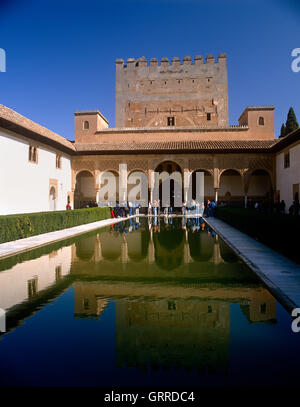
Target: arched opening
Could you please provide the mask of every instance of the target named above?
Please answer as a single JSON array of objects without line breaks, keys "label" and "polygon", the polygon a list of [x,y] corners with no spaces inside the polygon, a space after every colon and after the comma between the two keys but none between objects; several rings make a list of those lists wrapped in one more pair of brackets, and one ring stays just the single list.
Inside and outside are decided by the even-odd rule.
[{"label": "arched opening", "polygon": [[102,251],[102,255],[104,259],[112,261],[115,261],[121,257],[121,253],[123,240],[123,236],[120,233],[116,232],[103,232],[100,236],[101,247]]},{"label": "arched opening", "polygon": [[139,230],[132,233],[127,234],[126,239],[127,239],[128,251],[128,255],[131,261],[138,262],[139,262],[146,258],[148,253],[148,247],[150,235],[148,229],[142,230],[144,229],[139,229]]},{"label": "arched opening", "polygon": [[96,205],[96,193],[94,179],[93,175],[89,171],[85,170],[79,172],[76,177],[76,182],[74,194],[74,207],[75,209],[94,206]]},{"label": "arched opening", "polygon": [[191,177],[192,187],[192,198],[196,200],[196,173],[199,172],[204,172],[204,200],[213,200],[214,198],[214,193],[213,176],[211,175],[209,171],[202,169],[198,169],[194,171],[193,172]]},{"label": "arched opening", "polygon": [[[99,178],[100,190],[101,188],[105,192],[103,196],[100,194],[99,199],[103,205],[103,203],[110,204],[113,202],[119,202],[120,199],[119,194],[119,174],[117,171],[113,170],[106,170],[101,173]],[[115,195],[113,192],[114,184],[115,186]],[[108,186],[108,184],[111,184],[111,187]],[[105,189],[109,189],[109,191],[107,190]]]},{"label": "arched opening", "polygon": [[272,200],[273,195],[272,192],[272,188],[271,179],[269,174],[266,170],[262,169],[257,169],[252,172],[250,176],[248,191],[247,196],[248,194],[248,199],[255,200]]},{"label": "arched opening", "polygon": [[95,250],[96,236],[90,236],[92,237],[85,238],[80,240],[76,242],[76,255],[80,260],[87,261],[91,260],[95,252]]},{"label": "arched opening", "polygon": [[49,197],[49,201],[50,211],[55,211],[56,209],[56,193],[55,188],[53,185],[50,189]]},{"label": "arched opening", "polygon": [[169,271],[174,269],[178,267],[182,264],[184,256],[183,257],[184,239],[184,231],[181,229],[176,229],[169,225],[161,226],[161,230],[159,234],[154,234],[155,260],[156,264],[161,268]]},{"label": "arched opening", "polygon": [[227,204],[244,205],[244,192],[242,178],[240,173],[237,170],[229,169],[222,172],[220,179],[219,196],[219,201],[223,201]]},{"label": "arched opening", "polygon": [[191,257],[196,261],[198,262],[202,262],[209,261],[213,255],[214,243],[215,242],[213,238],[206,233],[195,233],[189,232],[188,235],[188,239],[190,250]]},{"label": "arched opening", "polygon": [[[170,161],[164,161],[157,166],[155,170],[156,173],[160,174],[164,172],[168,173],[170,175],[173,173],[179,173],[181,178],[180,183],[174,179],[166,180],[159,180],[159,196],[160,204],[162,207],[163,199],[163,188],[167,188],[169,183],[169,189],[168,191],[170,199],[170,206],[175,209],[180,206],[175,204],[183,201],[183,176],[181,168],[176,162]],[[156,184],[154,188],[157,188]]]},{"label": "arched opening", "polygon": [[138,201],[142,208],[148,206],[148,176],[144,171],[136,169],[129,172],[127,179],[127,191],[128,201]]},{"label": "arched opening", "polygon": [[264,117],[259,117],[258,122],[259,125],[263,126],[264,124]]},{"label": "arched opening", "polygon": [[89,121],[84,121],[83,124],[83,129],[85,130],[89,130]]}]

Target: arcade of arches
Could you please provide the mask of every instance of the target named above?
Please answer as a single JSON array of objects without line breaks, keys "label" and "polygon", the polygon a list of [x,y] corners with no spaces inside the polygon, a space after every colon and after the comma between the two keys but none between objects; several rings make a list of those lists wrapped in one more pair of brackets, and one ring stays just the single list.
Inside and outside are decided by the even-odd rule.
[{"label": "arcade of arches", "polygon": [[[115,156],[110,159],[106,156],[94,155],[77,157],[72,160],[72,190],[75,208],[79,208],[90,201],[99,202],[99,190],[104,186],[103,175],[108,173],[114,175],[116,182],[116,201],[126,201],[126,192],[135,186],[128,183],[128,177],[137,172],[143,173],[148,181],[148,200],[153,201],[154,179],[154,172],[170,174],[176,172],[181,174],[182,181],[180,186],[175,186],[175,181],[171,179],[170,185],[171,205],[174,200],[175,191],[181,191],[183,201],[187,199],[187,191],[184,187],[184,178],[188,179],[189,184],[192,183],[192,194],[195,198],[195,187],[196,171],[204,172],[204,198],[219,202],[247,204],[250,200],[269,200],[274,198],[275,190],[275,174],[272,156],[265,154],[258,155],[254,154],[200,155],[182,155],[156,155],[152,156],[144,155],[125,155],[121,157]],[[159,189],[161,199],[161,181]],[[104,198],[109,200],[108,193]]]}]

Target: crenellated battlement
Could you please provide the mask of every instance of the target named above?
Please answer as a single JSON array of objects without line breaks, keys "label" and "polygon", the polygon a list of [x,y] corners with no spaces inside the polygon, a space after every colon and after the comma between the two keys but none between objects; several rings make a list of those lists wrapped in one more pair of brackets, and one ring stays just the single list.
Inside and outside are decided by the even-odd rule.
[{"label": "crenellated battlement", "polygon": [[208,54],[205,59],[200,55],[195,55],[194,60],[189,56],[185,56],[181,61],[179,57],[173,57],[171,61],[166,57],[161,58],[160,61],[154,57],[148,60],[143,56],[137,59],[130,57],[126,59],[126,64],[122,58],[117,58],[115,62],[117,67],[127,69],[145,67],[165,67],[172,66],[177,67],[181,65],[194,65],[226,63],[227,58],[225,53],[220,53],[217,59],[215,59],[215,55]]},{"label": "crenellated battlement", "polygon": [[228,126],[228,95],[226,54],[222,53],[217,58],[209,53],[205,58],[200,55],[194,57],[186,56],[180,59],[177,55],[171,59],[164,57],[160,59],[153,57],[147,60],[144,56],[137,59],[131,57],[126,60],[116,59],[116,127],[186,126],[190,125],[197,126]]}]

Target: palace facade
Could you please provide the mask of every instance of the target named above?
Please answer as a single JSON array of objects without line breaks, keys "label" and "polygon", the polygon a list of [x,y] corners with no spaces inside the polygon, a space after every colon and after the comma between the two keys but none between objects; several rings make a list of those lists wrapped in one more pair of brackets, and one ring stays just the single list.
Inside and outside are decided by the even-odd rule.
[{"label": "palace facade", "polygon": [[282,139],[274,139],[274,106],[247,106],[242,112],[236,125],[228,125],[228,87],[226,54],[220,54],[217,60],[209,54],[204,61],[200,55],[193,59],[186,57],[181,62],[179,58],[157,60],[153,57],[149,62],[143,57],[138,59],[116,60],[116,128],[109,128],[107,119],[98,111],[75,111],[75,142],[70,141],[0,104],[0,151],[2,168],[0,182],[1,191],[0,214],[18,213],[65,209],[68,200],[73,208],[78,208],[91,201],[100,201],[99,192],[104,183],[103,174],[109,172],[114,174],[117,180],[117,200],[125,200],[127,191],[134,186],[128,182],[129,175],[141,170],[148,178],[148,199],[153,200],[153,172],[180,172],[187,183],[182,185],[183,199],[187,196],[186,185],[192,182],[197,171],[204,172],[204,198],[225,202],[236,202],[246,206],[250,200],[284,199],[288,207],[299,193],[300,175],[300,134],[298,130]]}]

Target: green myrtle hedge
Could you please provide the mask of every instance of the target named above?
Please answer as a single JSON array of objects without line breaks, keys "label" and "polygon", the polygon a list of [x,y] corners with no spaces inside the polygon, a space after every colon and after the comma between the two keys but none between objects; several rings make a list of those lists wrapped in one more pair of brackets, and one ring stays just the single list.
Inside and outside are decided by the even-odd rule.
[{"label": "green myrtle hedge", "polygon": [[0,243],[16,240],[40,234],[68,228],[101,220],[111,218],[110,209],[107,207],[86,208],[82,209],[47,212],[41,212],[35,213],[0,216]]},{"label": "green myrtle hedge", "polygon": [[255,209],[233,208],[227,208],[217,207],[216,212],[216,217],[222,220],[241,231],[247,234],[277,251],[297,262],[300,263],[300,216],[293,216],[285,214],[265,213],[259,212]]}]

